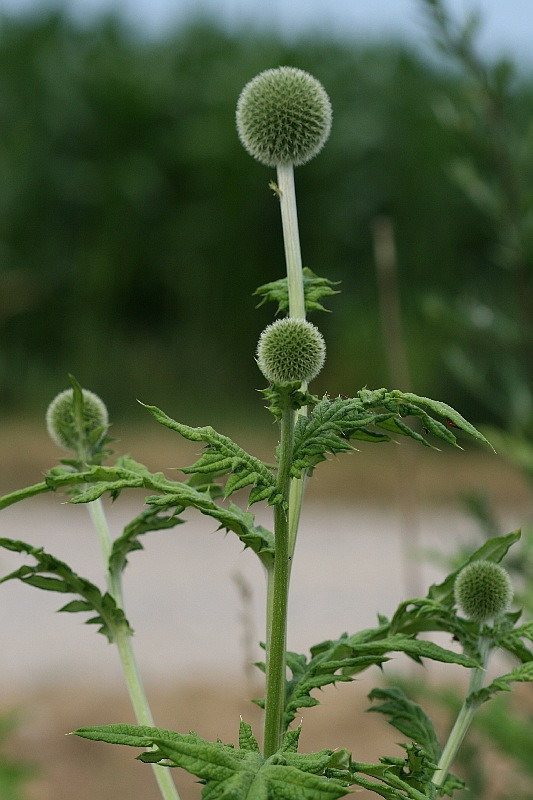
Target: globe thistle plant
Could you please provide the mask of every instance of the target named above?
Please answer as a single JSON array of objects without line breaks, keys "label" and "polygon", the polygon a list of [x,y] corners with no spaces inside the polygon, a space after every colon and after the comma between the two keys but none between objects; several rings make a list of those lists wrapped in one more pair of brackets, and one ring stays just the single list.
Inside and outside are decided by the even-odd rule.
[{"label": "globe thistle plant", "polygon": [[257,346],[257,361],[259,368],[267,380],[274,384],[279,384],[298,381],[307,383],[314,379],[322,369],[325,359],[325,343],[322,335],[316,326],[304,320],[287,317],[270,324],[262,333]]},{"label": "globe thistle plant", "polygon": [[[355,450],[350,441],[385,442],[403,435],[428,446],[430,435],[448,444],[458,444],[454,430],[487,445],[485,436],[446,403],[396,389],[361,389],[349,395],[315,397],[306,389],[324,365],[326,348],[321,332],[306,319],[306,312],[323,310],[319,298],[331,293],[332,281],[302,270],[293,167],[311,159],[322,148],[331,127],[331,107],[322,85],[307,73],[289,66],[263,72],[244,87],[237,108],[237,130],[246,149],[263,164],[276,167],[278,184],[273,186],[281,208],[287,275],[257,290],[289,315],[268,325],[259,338],[256,355],[259,368],[270,385],[263,391],[278,425],[274,459],[263,461],[209,425],[194,427],[171,418],[157,406],[145,406],[158,422],[189,441],[206,445],[196,462],[182,469],[185,481],[150,469],[129,456],[119,456],[112,465],[103,463],[111,453],[105,449],[108,414],[101,400],[70,377],[72,386],[52,400],[46,415],[48,431],[58,446],[75,450],[76,458],[65,458],[38,483],[0,498],[0,509],[44,492],[66,489],[71,503],[86,504],[103,552],[106,587],[104,591],[51,554],[27,542],[0,537],[0,546],[35,562],[0,577],[0,584],[15,578],[39,589],[74,595],[60,611],[90,614],[89,622],[116,645],[138,725],[119,724],[78,728],[76,734],[88,739],[145,748],[139,759],[152,765],[162,800],[180,800],[170,767],[181,767],[201,779],[203,797],[246,800],[250,798],[336,800],[360,786],[384,797],[451,797],[461,781],[447,774],[478,706],[513,681],[533,680],[529,625],[512,628],[518,614],[498,620],[511,603],[512,589],[506,570],[484,558],[502,559],[520,534],[516,532],[486,542],[457,577],[455,570],[423,598],[401,603],[390,619],[380,615],[378,627],[311,645],[310,656],[287,650],[290,585],[305,482],[322,461]],[[235,536],[258,558],[266,576],[266,616],[264,697],[254,701],[264,709],[262,742],[257,740],[250,725],[241,719],[238,747],[155,727],[131,642],[133,631],[125,611],[121,577],[132,552],[144,549],[139,538],[150,532],[169,529],[185,521],[180,514],[195,510]],[[313,690],[350,680],[364,669],[383,666],[392,653],[404,652],[412,658],[460,664],[470,670],[469,692],[443,749],[427,715],[397,688],[377,689],[369,696],[386,701],[373,709],[391,716],[391,724],[416,738],[405,746],[407,759],[383,757],[377,765],[355,760],[345,747],[304,754],[296,752],[300,728],[289,728],[301,711],[319,704]],[[114,538],[107,522],[102,498],[106,493],[114,500],[126,490],[147,490],[146,507]],[[524,664],[484,687],[487,659],[496,645],[524,657]],[[344,565],[335,554],[335,525],[324,528],[324,558],[330,554],[340,569],[355,574],[352,560]],[[463,647],[459,653],[418,636],[432,631],[447,632]],[[273,530],[258,524],[249,507],[260,502],[268,502]],[[234,501],[234,493],[247,491],[246,506]],[[461,618],[453,606],[453,580],[457,604],[470,621]],[[387,541],[380,542],[386,556]]]},{"label": "globe thistle plant", "polygon": [[499,616],[509,608],[513,595],[513,589],[508,573],[503,567],[496,563],[484,560],[476,560],[465,567],[459,574],[455,582],[455,598],[458,605],[466,617],[479,622],[485,622]]}]

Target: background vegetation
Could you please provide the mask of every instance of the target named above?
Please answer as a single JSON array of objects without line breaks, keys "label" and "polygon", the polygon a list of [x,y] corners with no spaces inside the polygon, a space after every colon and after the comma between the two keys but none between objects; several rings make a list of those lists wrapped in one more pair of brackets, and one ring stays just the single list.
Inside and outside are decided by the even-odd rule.
[{"label": "background vegetation", "polygon": [[[319,274],[342,282],[342,294],[329,302],[336,314],[320,323],[331,345],[327,368],[317,389],[349,393],[360,387],[389,384],[379,325],[371,230],[376,215],[389,214],[396,230],[402,301],[414,391],[443,398],[478,421],[493,421],[495,411],[480,409],[459,380],[443,369],[442,355],[450,335],[439,312],[461,299],[483,339],[483,309],[497,303],[511,321],[519,314],[513,272],[498,268],[498,233],[489,215],[466,196],[453,174],[460,159],[468,158],[483,170],[491,159],[486,143],[446,124],[467,88],[468,77],[398,45],[373,46],[315,38],[281,41],[272,35],[249,30],[228,33],[209,20],[198,20],[157,40],[136,39],[113,16],[79,29],[58,12],[42,17],[1,20],[0,33],[0,407],[6,412],[39,412],[61,387],[69,370],[108,401],[113,415],[136,412],[136,396],[166,407],[175,416],[203,423],[210,408],[237,401],[245,414],[259,406],[254,390],[262,384],[253,357],[257,336],[271,316],[270,308],[255,309],[252,294],[257,285],[284,275],[278,204],[267,184],[274,174],[249,159],[234,131],[234,106],[242,85],[263,68],[287,63],[311,70],[327,87],[335,112],[333,133],[321,157],[296,173],[304,262]],[[513,78],[508,111],[512,124],[523,128],[533,111],[533,80]]]}]

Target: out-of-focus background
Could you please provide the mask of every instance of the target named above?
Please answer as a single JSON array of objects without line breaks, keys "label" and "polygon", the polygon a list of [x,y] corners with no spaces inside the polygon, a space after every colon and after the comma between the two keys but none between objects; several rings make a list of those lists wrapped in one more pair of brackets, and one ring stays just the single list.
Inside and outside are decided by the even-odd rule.
[{"label": "out-of-focus background", "polygon": [[[261,70],[285,63],[307,69],[324,83],[333,104],[333,135],[318,158],[296,172],[304,265],[340,285],[326,305],[335,313],[313,316],[328,341],[328,362],[313,390],[350,395],[363,386],[404,388],[449,402],[490,435],[498,456],[464,442],[466,452],[421,452],[409,446],[362,445],[361,452],[320,467],[310,487],[294,577],[290,648],[302,651],[321,639],[374,624],[376,611],[390,614],[401,599],[418,594],[442,575],[458,550],[471,551],[488,535],[524,526],[524,543],[511,565],[526,614],[533,613],[533,541],[527,525],[531,517],[533,458],[533,10],[527,1],[400,0],[393,3],[216,1],[74,0],[53,7],[38,0],[3,0],[0,23],[0,494],[34,482],[61,456],[47,439],[42,417],[51,398],[67,385],[68,371],[107,401],[117,453],[130,453],[156,471],[191,464],[195,449],[149,419],[135,399],[156,404],[187,424],[210,424],[270,461],[276,432],[256,390],[264,385],[254,362],[255,343],[275,311],[252,296],[256,287],[285,274],[278,202],[267,184],[276,175],[249,158],[234,133],[234,109],[241,87]],[[234,738],[239,714],[259,725],[259,711],[246,699],[261,693],[260,675],[248,665],[262,656],[256,643],[263,637],[263,576],[251,556],[201,518],[148,536],[145,553],[133,554],[127,575],[126,599],[158,724],[211,737]],[[113,650],[75,619],[55,616],[56,598],[10,582],[1,588],[0,735],[6,738],[0,761],[0,795],[7,800],[49,800],[156,796],[150,772],[123,752],[61,736],[79,725],[132,720]],[[531,800],[532,689],[519,693],[520,716],[502,704],[475,731],[462,768],[470,787],[464,798]],[[366,674],[359,683],[323,692],[323,706],[305,713],[304,747],[349,746],[361,761],[398,751],[384,721],[363,713],[367,693],[382,676]],[[0,534],[44,546],[101,585],[98,547],[83,508],[66,508],[56,496],[12,507],[1,514]],[[427,700],[446,734],[462,672],[429,669]],[[141,496],[121,497],[109,512],[116,533],[143,506]],[[422,685],[422,672],[398,662],[401,678]],[[200,796],[198,787],[180,775],[183,800]],[[2,552],[1,574],[20,563]],[[478,757],[493,769],[475,771]]]}]

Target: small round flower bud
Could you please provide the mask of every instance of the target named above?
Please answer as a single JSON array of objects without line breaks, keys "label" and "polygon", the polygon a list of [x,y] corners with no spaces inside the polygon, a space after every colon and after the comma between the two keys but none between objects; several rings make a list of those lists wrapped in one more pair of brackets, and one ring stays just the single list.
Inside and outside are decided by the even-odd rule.
[{"label": "small round flower bud", "polygon": [[257,350],[257,361],[259,368],[265,377],[270,383],[279,384],[297,381],[308,382],[315,378],[322,369],[325,359],[325,343],[322,335],[316,326],[302,319],[286,317],[271,324],[263,331],[259,339]]},{"label": "small round flower bud", "polygon": [[497,563],[483,560],[476,560],[465,567],[458,575],[455,581],[455,599],[465,616],[475,621],[483,622],[496,617],[505,612],[510,606],[513,595],[513,588],[507,571]]},{"label": "small round flower bud", "polygon": [[[46,423],[48,432],[52,440],[60,447],[67,449],[78,450],[79,443],[74,417],[74,393],[72,388],[60,392],[50,404],[46,413]],[[83,420],[84,434],[88,441],[91,433],[100,428],[108,428],[108,414],[106,406],[98,396],[89,390],[83,389]],[[104,429],[99,441],[92,443],[97,445],[105,435]]]},{"label": "small round flower bud", "polygon": [[293,67],[280,67],[262,72],[244,86],[238,101],[236,116],[237,129],[240,140],[248,152],[262,164],[272,167],[282,164],[302,165],[316,156],[328,139],[331,127],[332,112],[329,98],[321,83],[307,72]]}]

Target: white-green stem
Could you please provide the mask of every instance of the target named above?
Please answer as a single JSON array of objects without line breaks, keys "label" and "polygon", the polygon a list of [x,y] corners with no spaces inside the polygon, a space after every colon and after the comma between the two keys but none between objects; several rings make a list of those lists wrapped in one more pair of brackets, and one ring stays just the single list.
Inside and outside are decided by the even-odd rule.
[{"label": "white-green stem", "polygon": [[99,498],[87,504],[87,508],[95,529],[97,531],[99,543],[106,570],[106,575],[108,590],[118,606],[122,609],[123,603],[121,581],[120,576],[112,573],[109,568],[109,561],[112,550],[112,539],[102,503],[100,498]]},{"label": "white-green stem", "polygon": [[[115,639],[127,688],[138,724],[152,727],[154,722],[137,665],[131,641],[131,634],[125,626],[117,625],[114,631]],[[107,583],[109,592],[115,601],[118,607],[123,608],[121,577],[117,572],[109,569],[109,559],[112,549],[112,539],[101,500],[97,499],[87,505],[90,516],[98,535],[100,546],[106,567]],[[180,800],[179,796],[168,768],[156,765],[152,765],[154,773],[163,800]]]},{"label": "white-green stem", "polygon": [[[306,319],[306,314],[302,264],[294,176],[294,169],[292,164],[278,164],[277,169],[277,175],[285,252],[289,303],[289,315],[295,318]],[[305,488],[305,475],[300,479],[291,479],[289,498],[289,552],[292,559],[294,552]],[[306,414],[307,408],[298,409],[297,415]]]},{"label": "white-green stem", "polygon": [[294,169],[292,164],[280,164],[277,168],[277,173],[285,252],[287,271],[289,303],[289,316],[296,318],[305,319],[306,315],[301,253],[300,246],[294,176]]},{"label": "white-green stem", "polygon": [[472,670],[467,694],[440,758],[436,769],[432,777],[432,783],[439,787],[443,785],[459,749],[469,728],[475,713],[481,703],[469,699],[472,694],[482,688],[486,672],[486,667],[491,647],[491,639],[487,637],[481,637],[479,641],[479,652],[481,659],[481,667]]}]

